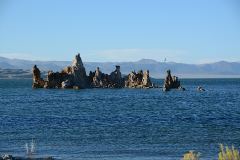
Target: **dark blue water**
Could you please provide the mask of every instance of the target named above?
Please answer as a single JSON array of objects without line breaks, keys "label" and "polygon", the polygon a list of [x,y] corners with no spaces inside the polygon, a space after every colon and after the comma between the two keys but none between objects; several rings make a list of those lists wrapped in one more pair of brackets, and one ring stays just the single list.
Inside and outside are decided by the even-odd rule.
[{"label": "dark blue water", "polygon": [[[36,142],[36,156],[41,156],[48,155],[60,159],[76,159],[93,160],[97,159],[112,160],[129,160],[180,159],[185,152],[189,150],[196,150],[200,152],[203,159],[217,159],[219,147],[219,143],[230,145],[240,146],[240,79],[204,79],[200,80],[181,80],[187,91],[178,91],[162,92],[161,89],[97,89],[75,90],[51,90],[39,89],[35,90],[31,89],[31,80],[0,80],[0,154],[8,153],[10,154],[24,156],[25,152],[24,145],[34,139]],[[197,92],[196,87],[201,84],[208,91],[204,92]],[[161,80],[157,81],[161,84]]]}]

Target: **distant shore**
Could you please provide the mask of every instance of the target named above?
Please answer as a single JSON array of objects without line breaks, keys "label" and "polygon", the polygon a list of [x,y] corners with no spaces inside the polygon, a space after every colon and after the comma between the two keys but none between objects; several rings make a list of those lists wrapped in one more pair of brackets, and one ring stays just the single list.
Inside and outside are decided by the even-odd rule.
[{"label": "distant shore", "polygon": [[[32,75],[33,77],[31,70],[15,69],[0,69],[0,79],[32,79]],[[178,74],[176,75],[182,78],[180,79],[227,79],[236,78],[240,78],[240,75],[194,75]],[[156,76],[152,75],[151,78],[156,79],[164,79],[164,76]],[[43,77],[45,77],[47,76],[47,72],[43,72]],[[126,75],[128,73],[123,72],[123,74],[125,74]],[[150,71],[151,73],[151,70]]]}]

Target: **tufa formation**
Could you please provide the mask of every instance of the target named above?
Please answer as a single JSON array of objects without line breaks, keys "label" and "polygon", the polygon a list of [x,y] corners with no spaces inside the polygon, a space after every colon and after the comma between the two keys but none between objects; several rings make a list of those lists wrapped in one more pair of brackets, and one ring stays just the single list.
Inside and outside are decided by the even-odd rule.
[{"label": "tufa formation", "polygon": [[149,71],[148,70],[144,72],[141,70],[137,72],[133,71],[129,74],[128,75],[125,81],[125,87],[130,88],[149,88],[153,87],[153,85],[150,80],[149,73]]},{"label": "tufa formation", "polygon": [[98,66],[94,72],[90,71],[89,75],[86,74],[86,71],[80,56],[80,54],[77,54],[74,59],[71,66],[68,66],[60,72],[56,72],[50,71],[48,72],[46,80],[42,79],[40,70],[34,64],[33,71],[33,83],[32,87],[35,88],[72,88],[76,89],[89,88],[121,88],[125,87],[132,88],[149,88],[153,86],[150,79],[149,71],[144,72],[140,70],[138,73],[132,72],[125,78],[123,78],[120,70],[120,66],[116,66],[115,70],[109,74],[102,73]]},{"label": "tufa formation", "polygon": [[[90,71],[89,75],[86,74],[86,71],[79,53],[77,54],[74,59],[71,65],[64,68],[61,72],[57,72],[49,71],[45,80],[41,78],[41,73],[35,64],[33,70],[33,83],[32,88],[71,88],[75,89],[92,88],[150,88],[159,88],[151,82],[150,75],[149,71],[143,71],[141,70],[137,72],[133,71],[123,78],[120,70],[120,66],[117,65],[114,71],[109,74],[102,73],[98,66],[94,72]],[[180,84],[180,82],[176,76],[172,76],[170,70],[167,70],[167,75],[164,81],[163,90],[166,91],[173,89],[186,90]],[[202,89],[197,89],[200,90]]]},{"label": "tufa formation", "polygon": [[56,72],[50,71],[48,72],[46,80],[44,80],[41,78],[41,74],[39,69],[38,69],[36,65],[33,68],[33,88],[87,88],[89,85],[87,75],[81,59],[80,54],[77,54],[74,59],[71,66],[68,66],[65,68],[60,72]]},{"label": "tufa formation", "polygon": [[179,82],[178,77],[174,76],[171,76],[171,71],[169,70],[167,70],[167,75],[164,81],[163,90],[164,91],[169,91],[170,89],[174,89],[185,90],[185,88],[183,88],[180,84],[180,80]]}]

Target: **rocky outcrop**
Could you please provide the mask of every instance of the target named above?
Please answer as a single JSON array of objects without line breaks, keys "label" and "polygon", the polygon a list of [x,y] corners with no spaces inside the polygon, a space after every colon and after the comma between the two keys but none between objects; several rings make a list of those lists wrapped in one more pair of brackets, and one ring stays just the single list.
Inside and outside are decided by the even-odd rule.
[{"label": "rocky outcrop", "polygon": [[43,79],[41,77],[41,73],[37,66],[35,64],[32,70],[33,74],[33,83],[32,87],[35,88],[43,88],[45,83]]},{"label": "rocky outcrop", "polygon": [[126,77],[125,83],[125,87],[132,88],[148,88],[153,86],[150,79],[149,75],[149,71],[142,72],[144,71],[141,70],[136,73],[137,72],[133,71]]},{"label": "rocky outcrop", "polygon": [[122,75],[120,70],[120,66],[117,65],[114,71],[110,73],[110,75],[101,72],[99,66],[94,72],[90,71],[89,75],[87,77],[85,68],[81,59],[80,54],[77,54],[71,65],[66,67],[60,72],[56,72],[50,71],[48,72],[46,80],[42,80],[40,71],[35,64],[33,68],[33,88],[72,88],[76,89],[89,88],[121,88],[125,87],[132,88],[149,88],[153,86],[150,79],[149,71],[142,72],[142,70],[137,73],[131,72],[126,78],[122,78]]},{"label": "rocky outcrop", "polygon": [[149,74],[149,70],[148,70],[143,73],[142,84],[144,87],[149,87],[153,86],[152,82],[151,82]]},{"label": "rocky outcrop", "polygon": [[163,90],[165,91],[169,91],[171,89],[178,89],[185,90],[182,86],[181,88],[180,81],[177,79],[179,78],[175,76],[171,76],[171,71],[169,70],[167,70],[167,75],[164,81]]},{"label": "rocky outcrop", "polygon": [[89,77],[91,85],[91,87],[96,88],[120,88],[124,87],[123,83],[124,81],[121,75],[120,68],[120,66],[116,66],[115,72],[114,70],[110,75],[106,74],[105,74],[101,72],[99,67],[94,71],[96,72],[91,72],[89,73]]},{"label": "rocky outcrop", "polygon": [[99,67],[98,66],[93,77],[92,82],[93,80],[92,84],[93,86],[98,87],[103,87],[104,74],[100,71]]},{"label": "rocky outcrop", "polygon": [[68,88],[72,88],[73,86],[72,85],[72,81],[69,79],[66,80],[61,82],[61,88],[65,89]]},{"label": "rocky outcrop", "polygon": [[85,88],[89,87],[88,79],[87,77],[85,68],[81,59],[80,54],[77,54],[75,57],[71,66],[71,70],[70,72],[72,75],[73,80],[73,84],[74,86],[78,86],[80,88]]},{"label": "rocky outcrop", "polygon": [[47,79],[45,83],[44,88],[62,88],[62,82],[66,81],[66,80],[70,81],[72,79],[72,75],[68,74],[64,72],[58,73],[60,72],[56,72],[56,73],[52,71],[49,71],[47,77]]},{"label": "rocky outcrop", "polygon": [[109,75],[105,74],[101,72],[99,67],[96,67],[98,68],[94,71],[96,72],[91,72],[89,73],[89,77],[91,85],[91,87],[96,88],[108,88],[109,80]]},{"label": "rocky outcrop", "polygon": [[81,59],[80,54],[77,54],[74,59],[72,65],[65,68],[60,72],[56,72],[50,71],[48,72],[46,80],[44,80],[41,78],[41,74],[39,69],[38,69],[36,65],[33,68],[33,88],[79,88],[87,88],[89,87],[89,83],[87,75]]},{"label": "rocky outcrop", "polygon": [[118,66],[114,66],[116,67],[115,71],[111,72],[109,79],[110,83],[111,84],[109,84],[111,88],[120,88],[124,87],[124,79],[122,77],[120,70],[120,66],[116,65]]}]

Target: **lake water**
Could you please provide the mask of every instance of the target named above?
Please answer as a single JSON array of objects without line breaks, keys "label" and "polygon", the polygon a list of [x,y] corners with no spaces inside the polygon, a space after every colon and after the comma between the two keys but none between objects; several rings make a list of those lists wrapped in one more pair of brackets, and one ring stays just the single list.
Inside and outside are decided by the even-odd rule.
[{"label": "lake water", "polygon": [[[181,81],[187,91],[181,91],[173,90],[169,92],[162,92],[161,89],[97,89],[69,90],[55,89],[51,90],[31,88],[31,80],[0,80],[0,154],[6,153],[16,155],[25,156],[25,143],[30,143],[33,139],[36,143],[36,156],[52,156],[58,159],[111,160],[150,160],[161,159],[173,160],[180,159],[185,152],[189,150],[195,150],[200,152],[203,159],[217,159],[217,155],[219,150],[219,143],[240,147],[240,79],[185,79]],[[199,85],[203,86],[207,92],[197,92],[195,88]],[[163,80],[155,80],[161,85]]]}]

